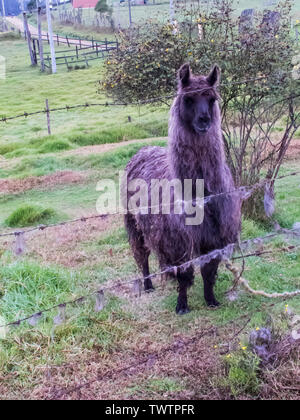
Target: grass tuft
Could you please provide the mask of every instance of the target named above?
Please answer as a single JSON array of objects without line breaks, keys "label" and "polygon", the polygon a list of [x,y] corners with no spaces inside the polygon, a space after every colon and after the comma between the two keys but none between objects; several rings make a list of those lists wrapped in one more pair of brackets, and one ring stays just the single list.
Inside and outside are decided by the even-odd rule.
[{"label": "grass tuft", "polygon": [[55,211],[53,209],[49,208],[44,209],[38,206],[30,205],[25,205],[18,208],[6,219],[5,224],[10,227],[24,227],[47,221],[55,215]]},{"label": "grass tuft", "polygon": [[62,140],[58,140],[52,141],[50,140],[46,142],[38,149],[39,154],[40,153],[50,153],[62,151],[64,150],[68,150],[72,148],[72,146],[69,142]]}]

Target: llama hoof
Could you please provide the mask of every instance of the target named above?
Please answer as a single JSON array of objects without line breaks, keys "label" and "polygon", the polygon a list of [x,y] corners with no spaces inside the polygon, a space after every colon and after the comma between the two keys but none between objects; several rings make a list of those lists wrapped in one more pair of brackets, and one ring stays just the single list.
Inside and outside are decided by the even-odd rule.
[{"label": "llama hoof", "polygon": [[211,299],[213,300],[206,301],[208,307],[213,308],[219,307],[220,305],[220,303],[215,299]]},{"label": "llama hoof", "polygon": [[180,308],[176,307],[176,314],[179,315],[184,315],[190,312],[190,309],[188,307],[182,308]]},{"label": "llama hoof", "polygon": [[147,293],[151,293],[155,291],[155,289],[153,286],[147,289],[145,289],[146,294]]}]

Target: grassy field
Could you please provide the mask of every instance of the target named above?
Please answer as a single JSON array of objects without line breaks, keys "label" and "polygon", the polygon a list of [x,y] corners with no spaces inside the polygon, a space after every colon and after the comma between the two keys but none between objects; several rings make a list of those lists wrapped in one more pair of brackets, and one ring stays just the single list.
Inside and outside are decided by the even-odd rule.
[{"label": "grassy field", "polygon": [[[68,149],[73,147],[117,141],[129,139],[152,137],[158,135],[166,135],[167,129],[167,110],[156,106],[155,108],[139,110],[129,107],[97,107],[70,112],[66,111],[51,114],[52,138],[52,151],[46,146],[50,139],[47,136],[47,124],[45,115],[43,114],[32,119],[22,119],[12,121],[0,126],[0,133],[1,139],[0,154],[5,155],[11,153],[10,157],[43,151],[48,152],[55,151],[53,144],[57,140],[57,150]],[[29,57],[23,40],[13,40],[1,43],[0,48],[0,54],[6,58],[7,70],[7,79],[0,82],[0,92],[2,100],[0,106],[0,116],[12,116],[27,112],[33,112],[45,109],[45,99],[48,98],[50,108],[89,103],[104,103],[108,100],[97,93],[97,84],[101,77],[101,61],[94,61],[91,67],[83,70],[69,71],[63,66],[59,67],[59,72],[54,75],[44,75],[40,73],[38,68],[29,67]],[[128,123],[128,116],[131,117],[132,122]],[[58,90],[56,86],[64,86]],[[115,121],[112,127],[111,121]]]},{"label": "grassy field", "polygon": [[[53,318],[58,313],[54,310],[47,313],[36,327],[25,323],[12,330],[0,329],[0,399],[67,398],[98,399],[110,398],[191,399],[216,399],[299,398],[299,359],[294,354],[282,360],[278,366],[262,370],[248,347],[249,332],[264,327],[270,328],[277,339],[284,337],[290,328],[291,317],[288,313],[300,314],[300,300],[296,298],[269,308],[270,301],[241,291],[237,301],[229,302],[224,295],[232,284],[231,275],[223,266],[219,273],[216,294],[222,305],[218,310],[207,309],[204,302],[201,277],[197,271],[195,285],[189,290],[191,313],[183,317],[175,316],[176,284],[155,279],[156,292],[133,297],[132,285],[119,285],[106,294],[106,307],[96,314],[94,298],[89,298],[85,303],[67,306],[65,323],[53,327]],[[24,206],[32,206],[40,211],[51,210],[42,221],[34,224],[57,222],[95,213],[97,181],[104,178],[118,179],[118,173],[144,144],[166,145],[167,108],[147,107],[139,110],[132,108],[100,108],[51,115],[54,136],[47,136],[45,115],[0,124],[0,232],[11,231],[9,223],[12,219],[24,225]],[[12,251],[14,244],[10,238],[0,239],[0,325],[111,285],[134,278],[139,273],[129,248],[121,216],[113,215],[106,218],[57,227],[26,236],[26,254],[17,258]],[[96,93],[96,84],[101,75],[101,65],[96,65],[89,69],[71,72],[63,71],[55,75],[41,75],[38,70],[29,67],[26,46],[22,40],[8,40],[0,44],[0,55],[7,57],[7,80],[0,80],[1,114],[8,116],[41,109],[48,97],[51,107],[106,100]],[[274,254],[247,259],[244,275],[253,288],[274,292],[292,291],[300,288],[300,252],[287,247],[295,242],[290,238],[280,237],[264,245],[264,250],[273,250]],[[282,226],[290,227],[300,219],[300,175],[278,181],[276,188],[277,211],[276,216]],[[269,230],[251,220],[243,220],[243,240],[266,234]],[[295,154],[282,167],[283,174],[299,168],[300,156]],[[90,385],[82,388],[80,392],[63,392],[86,381],[93,381]],[[151,271],[158,270],[156,259],[151,258]],[[202,337],[200,331],[212,326],[211,333]],[[112,371],[123,369],[117,376]],[[128,115],[132,116],[132,123],[128,123]],[[285,246],[288,252],[279,252]]]}]

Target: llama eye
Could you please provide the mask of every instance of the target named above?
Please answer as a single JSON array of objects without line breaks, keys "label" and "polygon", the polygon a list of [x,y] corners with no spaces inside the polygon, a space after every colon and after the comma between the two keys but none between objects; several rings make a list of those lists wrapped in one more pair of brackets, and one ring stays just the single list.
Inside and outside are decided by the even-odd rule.
[{"label": "llama eye", "polygon": [[210,101],[209,101],[211,106],[216,102],[216,98],[211,98]]},{"label": "llama eye", "polygon": [[184,101],[185,103],[186,104],[184,105],[191,106],[194,102],[193,98],[189,97],[186,97]]}]

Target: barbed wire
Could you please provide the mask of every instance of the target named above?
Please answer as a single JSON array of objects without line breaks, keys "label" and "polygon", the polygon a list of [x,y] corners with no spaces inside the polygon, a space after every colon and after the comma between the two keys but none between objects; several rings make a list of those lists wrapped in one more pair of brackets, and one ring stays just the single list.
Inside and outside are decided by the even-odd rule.
[{"label": "barbed wire", "polygon": [[[267,253],[273,253],[270,251],[259,251],[244,256],[242,249],[243,245],[247,247],[254,243],[260,243],[266,240],[279,235],[284,234],[292,235],[300,237],[300,231],[296,229],[289,230],[280,228],[276,232],[268,234],[264,236],[236,243],[229,244],[223,248],[215,250],[209,253],[189,260],[178,266],[166,267],[165,269],[145,277],[139,277],[122,282],[119,282],[115,285],[105,286],[86,295],[79,297],[74,300],[61,303],[44,310],[39,311],[34,314],[7,324],[0,326],[0,328],[6,328],[10,326],[16,326],[23,322],[27,321],[33,325],[40,319],[43,314],[58,308],[59,312],[57,317],[57,321],[64,319],[64,312],[67,305],[74,304],[80,301],[83,301],[96,294],[96,309],[102,310],[104,306],[104,290],[111,290],[122,285],[132,283],[135,294],[140,296],[142,292],[142,281],[167,274],[173,273],[175,277],[179,269],[185,270],[192,265],[197,265],[202,266],[214,259],[218,259],[222,261],[230,259],[237,245],[243,255],[233,258],[237,259],[263,255]],[[107,217],[108,215],[99,214],[86,217],[82,217],[67,221],[60,222],[55,224],[41,225],[22,231],[17,231],[0,234],[0,237],[16,236],[16,246],[15,250],[17,255],[21,255],[24,251],[25,244],[23,236],[35,231],[42,231],[49,228],[57,227],[80,222],[87,222],[88,220]],[[240,187],[233,191],[221,193],[205,197],[206,203],[215,197],[218,197],[242,191],[245,199],[248,199],[251,193],[259,187],[261,187],[267,183],[270,183],[270,179],[265,179],[250,187]],[[300,174],[300,171],[295,171],[288,174],[282,175],[275,181]],[[296,245],[287,249],[281,249],[284,251],[294,250],[298,248]]]},{"label": "barbed wire", "polygon": [[97,375],[97,377],[93,379],[69,388],[58,390],[54,389],[50,400],[55,400],[69,394],[77,392],[84,388],[86,388],[98,382],[118,376],[118,377],[122,374],[130,372],[133,369],[135,373],[136,368],[143,365],[146,367],[151,367],[162,357],[167,353],[177,351],[187,347],[195,342],[216,331],[221,328],[225,328],[230,325],[242,320],[246,318],[246,321],[237,333],[234,334],[234,339],[242,333],[242,332],[251,321],[254,315],[258,312],[271,309],[287,300],[287,297],[282,297],[282,300],[266,305],[262,305],[261,309],[256,309],[246,314],[239,316],[220,325],[215,326],[215,325],[199,331],[191,337],[183,338],[180,342],[176,341],[160,350],[152,353],[137,361],[136,360],[132,363],[122,368],[111,370],[109,369],[101,375]]},{"label": "barbed wire", "polygon": [[[31,116],[50,113],[54,112],[67,111],[83,108],[98,107],[111,107],[115,106],[119,107],[138,106],[156,103],[166,100],[174,99],[178,96],[183,95],[194,93],[201,93],[202,91],[200,88],[195,90],[191,90],[187,92],[161,96],[139,101],[131,102],[108,102],[108,101],[101,103],[89,103],[74,105],[67,105],[60,107],[53,108],[40,110],[32,112],[24,112],[20,114],[14,116],[8,117],[4,116],[0,117],[0,122],[5,122],[16,119],[23,118],[27,118]],[[242,81],[230,82],[221,84],[221,86],[241,85],[242,84],[252,83],[255,81],[266,79],[275,75],[271,75],[250,79],[246,79]],[[279,100],[274,103],[275,104],[300,97],[300,94],[287,96]]]},{"label": "barbed wire", "polygon": [[96,215],[88,216],[84,217],[84,216],[67,221],[60,222],[46,225],[39,225],[35,227],[26,230],[20,231],[7,232],[2,234],[0,234],[0,239],[1,237],[16,236],[23,235],[36,231],[42,231],[49,228],[57,227],[75,223],[80,222],[85,222],[92,219],[103,218],[107,217],[108,215],[109,214],[101,215],[103,214],[100,214]]},{"label": "barbed wire", "polygon": [[[85,222],[92,219],[103,218],[107,217],[111,214],[107,213],[108,214],[100,214],[89,216],[84,216],[67,221],[60,222],[46,225],[45,224],[34,227],[26,230],[22,230],[14,231],[10,232],[0,233],[0,238],[3,237],[15,236],[16,237],[30,233],[36,231],[42,231],[49,228],[57,227],[75,223],[80,222]],[[251,186],[242,186],[230,191],[210,195],[203,198],[203,203],[205,204],[209,203],[212,199],[234,194],[238,193],[236,192],[242,193],[242,199],[248,199],[252,193],[258,189],[264,187],[265,184],[272,182],[272,179],[266,178],[262,180]],[[294,171],[287,174],[279,176],[273,181],[281,180],[289,177],[294,176],[300,175],[300,171]],[[152,207],[146,207],[149,209],[158,207],[154,206]],[[140,206],[139,210],[143,210],[144,208]],[[183,202],[184,204],[189,202]]]},{"label": "barbed wire", "polygon": [[[59,313],[54,322],[57,325],[65,321],[65,310],[66,306],[78,303],[82,303],[89,298],[96,295],[96,304],[95,309],[97,313],[104,308],[104,292],[106,291],[115,289],[125,285],[133,285],[132,291],[135,295],[140,297],[142,293],[142,281],[143,281],[171,273],[176,275],[179,269],[185,270],[192,265],[202,266],[207,264],[212,260],[218,259],[221,261],[227,261],[231,258],[236,246],[247,245],[261,243],[265,240],[280,235],[286,234],[300,237],[300,231],[296,229],[283,229],[274,233],[237,243],[232,243],[221,249],[218,249],[211,252],[195,258],[176,266],[170,266],[158,272],[152,273],[147,276],[140,276],[134,279],[130,279],[125,281],[119,281],[115,284],[102,287],[94,291],[76,298],[76,299],[53,305],[45,310],[41,310],[28,316],[0,326],[0,329],[19,326],[23,322],[28,321],[30,325],[35,325],[41,319],[42,315],[56,309],[59,309]],[[268,251],[269,254],[273,254],[279,251],[285,252],[289,252],[300,248],[300,244],[279,249],[272,251]],[[245,258],[263,255],[267,253],[266,251],[258,251],[251,254],[239,256],[232,259]]]}]

